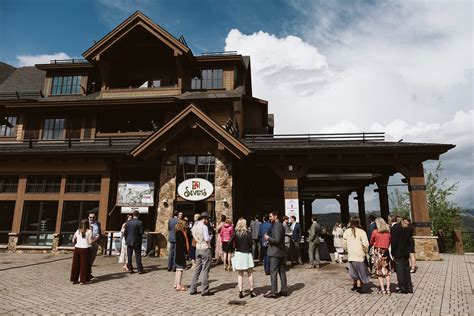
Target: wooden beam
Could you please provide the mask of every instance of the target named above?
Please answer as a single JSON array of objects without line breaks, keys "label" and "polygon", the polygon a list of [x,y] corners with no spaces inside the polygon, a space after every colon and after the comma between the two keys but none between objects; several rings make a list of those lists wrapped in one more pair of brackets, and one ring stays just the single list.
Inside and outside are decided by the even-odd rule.
[{"label": "wooden beam", "polygon": [[26,175],[20,175],[19,177],[19,181],[17,191],[17,197],[16,201],[14,214],[12,226],[12,230],[11,228],[12,233],[19,233],[21,228],[21,222],[23,213],[24,201],[25,196],[27,179]]},{"label": "wooden beam", "polygon": [[415,235],[420,236],[431,236],[431,226],[427,201],[426,189],[426,185],[424,177],[423,163],[414,163],[409,166],[409,188],[411,211],[412,218],[415,228]]}]

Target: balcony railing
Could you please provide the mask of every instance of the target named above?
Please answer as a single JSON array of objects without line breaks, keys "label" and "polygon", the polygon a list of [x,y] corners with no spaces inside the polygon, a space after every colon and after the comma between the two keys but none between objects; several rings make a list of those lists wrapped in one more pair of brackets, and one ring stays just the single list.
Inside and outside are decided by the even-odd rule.
[{"label": "balcony railing", "polygon": [[104,99],[128,98],[145,97],[153,97],[172,96],[176,96],[181,94],[181,87],[177,86],[163,86],[165,87],[153,88],[115,88],[103,90],[101,93],[101,97]]},{"label": "balcony railing", "polygon": [[20,141],[16,141],[0,142],[0,152],[13,152],[17,151],[24,152],[39,150],[47,152],[49,148],[52,151],[69,151],[70,148],[72,152],[76,150],[86,152],[116,150],[122,150],[126,151],[130,150],[142,142],[147,136],[134,136],[132,137],[108,137],[89,139],[68,138],[60,140],[27,139]]},{"label": "balcony railing", "polygon": [[296,141],[309,141],[307,142],[316,141],[385,141],[385,132],[362,132],[360,133],[350,133],[310,134],[248,134],[245,136],[246,140],[249,140],[253,142],[261,142],[277,140]]},{"label": "balcony railing", "polygon": [[50,64],[83,64],[90,63],[85,59],[69,59],[59,60],[53,59],[55,60],[50,60]]}]

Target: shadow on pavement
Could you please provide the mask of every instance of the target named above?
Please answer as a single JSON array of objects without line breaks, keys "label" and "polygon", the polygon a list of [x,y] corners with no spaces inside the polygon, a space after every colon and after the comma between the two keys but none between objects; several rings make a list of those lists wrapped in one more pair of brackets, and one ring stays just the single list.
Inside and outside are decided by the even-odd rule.
[{"label": "shadow on pavement", "polygon": [[218,292],[219,292],[227,290],[236,288],[237,284],[236,282],[233,282],[229,283],[225,283],[221,284],[218,286],[210,290],[217,293]]},{"label": "shadow on pavement", "polygon": [[96,280],[94,280],[94,283],[99,283],[113,280],[120,279],[125,277],[130,273],[126,272],[116,272],[118,273],[113,273],[104,275],[100,275],[96,277]]},{"label": "shadow on pavement", "polygon": [[72,262],[72,256],[67,256],[69,257],[52,260],[40,262],[18,266],[11,267],[0,269],[0,271],[4,271],[8,270],[19,269],[21,268],[34,266],[51,263],[60,261],[69,260]]}]

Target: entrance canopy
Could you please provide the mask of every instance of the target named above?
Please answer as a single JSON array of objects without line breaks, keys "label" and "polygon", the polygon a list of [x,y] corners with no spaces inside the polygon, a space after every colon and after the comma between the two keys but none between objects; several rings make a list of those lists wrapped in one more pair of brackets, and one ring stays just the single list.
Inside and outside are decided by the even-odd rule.
[{"label": "entrance canopy", "polygon": [[139,145],[130,152],[131,156],[138,157],[147,158],[151,156],[156,155],[161,151],[166,151],[166,147],[169,142],[174,140],[181,133],[190,128],[199,128],[217,142],[220,149],[224,149],[228,151],[234,156],[239,159],[249,155],[251,153],[250,149],[204,113],[193,104],[191,104],[160,129],[152,134]]}]

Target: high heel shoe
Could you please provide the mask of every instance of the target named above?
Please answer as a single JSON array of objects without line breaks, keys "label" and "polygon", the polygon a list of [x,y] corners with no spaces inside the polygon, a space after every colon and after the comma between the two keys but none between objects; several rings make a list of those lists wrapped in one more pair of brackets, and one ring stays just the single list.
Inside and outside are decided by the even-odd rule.
[{"label": "high heel shoe", "polygon": [[254,291],[252,289],[250,292],[250,297],[252,298],[256,297],[256,295]]},{"label": "high heel shoe", "polygon": [[241,300],[244,296],[242,291],[239,291],[239,297]]}]

